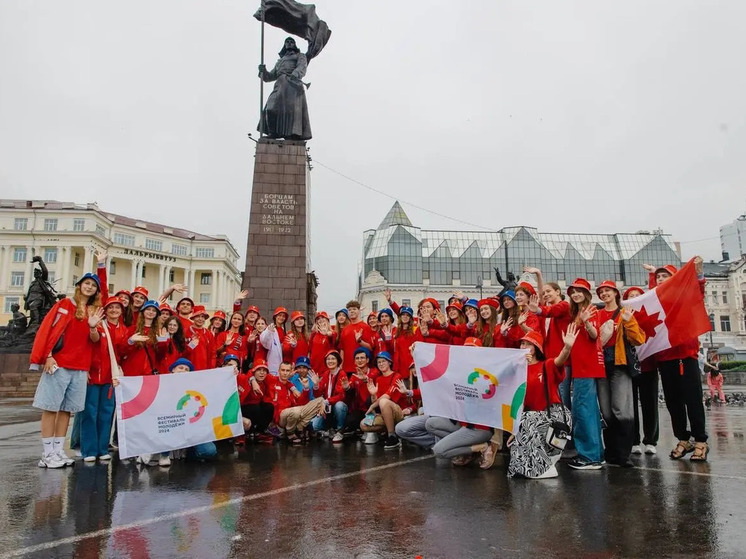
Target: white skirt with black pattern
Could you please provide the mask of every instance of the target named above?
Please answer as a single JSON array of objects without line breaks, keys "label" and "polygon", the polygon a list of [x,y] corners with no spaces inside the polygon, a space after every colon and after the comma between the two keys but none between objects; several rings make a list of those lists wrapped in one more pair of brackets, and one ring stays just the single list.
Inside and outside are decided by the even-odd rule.
[{"label": "white skirt with black pattern", "polygon": [[[546,411],[527,411],[522,413],[519,431],[510,446],[510,459],[508,469],[508,477],[521,476],[528,478],[535,478],[545,473],[548,469],[559,461],[562,451],[553,447],[546,442],[546,437],[550,422]],[[553,404],[550,408],[551,421],[562,421],[571,427],[571,415],[568,409],[561,405]]]}]

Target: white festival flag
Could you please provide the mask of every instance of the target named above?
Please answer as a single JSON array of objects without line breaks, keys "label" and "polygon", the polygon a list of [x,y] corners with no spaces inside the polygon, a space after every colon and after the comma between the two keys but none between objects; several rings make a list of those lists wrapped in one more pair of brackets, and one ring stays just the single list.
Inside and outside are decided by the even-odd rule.
[{"label": "white festival flag", "polygon": [[418,342],[414,344],[414,357],[425,413],[429,415],[444,417],[473,424],[493,427],[514,433],[518,431],[526,387],[527,373],[526,350],[443,345]]},{"label": "white festival flag", "polygon": [[117,419],[120,457],[124,458],[191,447],[202,443],[239,436],[244,433],[235,373],[231,367],[196,372],[132,377],[120,377],[120,384],[116,387]]}]

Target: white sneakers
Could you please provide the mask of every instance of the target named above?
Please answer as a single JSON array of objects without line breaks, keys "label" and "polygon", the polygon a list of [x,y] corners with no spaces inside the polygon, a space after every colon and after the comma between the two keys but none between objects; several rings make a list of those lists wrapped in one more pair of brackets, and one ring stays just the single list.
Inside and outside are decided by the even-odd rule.
[{"label": "white sneakers", "polygon": [[104,454],[106,455],[98,456],[99,460],[104,461],[108,461],[112,458],[110,454]]},{"label": "white sneakers", "polygon": [[655,445],[652,445],[648,444],[646,445],[645,446],[645,454],[653,455],[658,453]]},{"label": "white sneakers", "polygon": [[37,467],[44,468],[56,469],[59,468],[64,468],[66,464],[56,453],[52,453],[47,455],[42,455]]},{"label": "white sneakers", "polygon": [[343,436],[341,429],[334,434],[334,435],[332,439],[332,443],[340,443],[344,441],[344,434]]},{"label": "white sneakers", "polygon": [[150,462],[152,457],[152,455],[148,454],[143,454],[138,457],[138,460],[143,464],[147,466]]},{"label": "white sneakers", "polygon": [[642,454],[642,449],[640,445],[639,444],[637,445],[633,445],[631,449],[631,454],[640,455]]},{"label": "white sneakers", "polygon": [[96,456],[87,456],[83,458],[83,461],[87,463],[91,463],[96,461]]},{"label": "white sneakers", "polygon": [[158,465],[162,467],[167,467],[171,465],[171,461],[168,455],[164,456],[159,457]]}]

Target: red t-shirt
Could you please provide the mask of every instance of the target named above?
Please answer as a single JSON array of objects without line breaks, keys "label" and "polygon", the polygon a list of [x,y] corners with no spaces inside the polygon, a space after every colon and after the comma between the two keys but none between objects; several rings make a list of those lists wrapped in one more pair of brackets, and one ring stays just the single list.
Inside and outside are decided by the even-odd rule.
[{"label": "red t-shirt", "polygon": [[[527,384],[523,410],[526,411],[542,411],[547,409],[546,394],[544,385],[544,381],[548,382],[547,388],[549,393],[550,403],[555,404],[561,403],[558,387],[564,378],[564,371],[556,366],[553,359],[547,359],[546,361],[534,363],[528,366]],[[544,379],[544,371],[546,371],[546,379]]]},{"label": "red t-shirt", "polygon": [[400,404],[400,402],[406,399],[406,396],[399,391],[396,386],[398,380],[402,380],[399,374],[395,372],[391,372],[388,376],[381,374],[379,374],[376,380],[377,392],[377,398],[381,398],[384,394],[388,394],[391,400],[395,403]]},{"label": "red t-shirt", "polygon": [[315,371],[320,374],[326,369],[325,358],[327,352],[334,348],[333,335],[326,336],[318,332],[311,333],[309,344],[309,351],[308,355],[311,362],[311,368]]},{"label": "red t-shirt", "polygon": [[52,355],[59,367],[71,370],[90,371],[93,352],[98,346],[90,340],[90,331],[87,314],[80,321],[74,317],[75,310],[70,310],[72,315],[64,332],[62,349]]},{"label": "red t-shirt", "polygon": [[[355,371],[354,352],[357,348],[361,346],[361,342],[366,342],[370,347],[374,348],[373,332],[367,323],[363,322],[359,322],[354,324],[350,324],[342,330],[339,348],[343,353],[343,359],[342,370],[349,372]],[[355,335],[362,331],[362,336],[360,342],[357,341]]]}]

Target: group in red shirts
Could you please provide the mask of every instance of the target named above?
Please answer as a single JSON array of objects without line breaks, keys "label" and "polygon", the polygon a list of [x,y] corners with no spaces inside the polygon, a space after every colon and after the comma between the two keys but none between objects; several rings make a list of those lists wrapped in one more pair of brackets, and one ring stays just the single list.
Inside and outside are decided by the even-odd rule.
[{"label": "group in red shirts", "polygon": [[[309,319],[302,311],[276,307],[269,322],[254,305],[240,311],[248,292],[238,294],[230,315],[218,310],[213,316],[187,296],[181,297],[173,309],[165,302],[175,292],[185,293],[186,286],[170,286],[158,300],[148,299],[148,290],[142,286],[108,297],[105,252],[97,253],[97,274],[87,274],[78,282],[74,298],[61,300],[46,317],[35,342],[32,364],[49,373],[42,376],[34,405],[42,409],[43,456],[38,465],[53,468],[70,463],[59,442],[66,432],[70,412],[81,412],[81,453],[86,461],[110,459],[108,443],[114,412],[112,373],[134,376],[169,373],[175,363],[187,360],[195,371],[207,370],[227,364],[234,366],[248,438],[261,442],[283,439],[298,445],[314,435],[339,443],[358,434],[371,444],[383,439],[385,449],[399,448],[401,438],[427,446],[460,466],[478,458],[481,467],[489,468],[503,443],[503,433],[479,425],[460,425],[445,418],[417,417],[421,403],[411,349],[414,342],[527,349],[529,366],[522,430],[509,440],[513,456],[508,474],[535,478],[554,477],[560,453],[541,442],[553,420],[571,424],[576,455],[569,465],[578,470],[599,469],[603,462],[631,467],[630,454],[639,449],[635,410],[639,376],[660,373],[678,444],[670,454],[674,460],[692,452],[691,460],[706,460],[708,452],[696,356],[697,340],[657,355],[654,363],[639,364],[628,349],[646,341],[644,331],[621,301],[642,292],[642,288],[628,288],[623,297],[613,281],[603,281],[595,291],[604,306],[594,304],[591,283],[579,277],[567,287],[567,301],[556,283],[545,283],[540,270],[526,267],[526,277],[534,276],[537,284],[525,280],[498,296],[475,300],[456,293],[443,311],[436,299],[424,298],[415,309],[397,304],[386,291],[390,307],[362,318],[360,302],[352,300],[333,317],[322,311]],[[651,288],[669,279],[677,270],[671,266],[651,269]],[[646,451],[653,454],[657,440],[657,424],[654,441],[646,435]],[[572,382],[572,396],[562,389]]]}]

